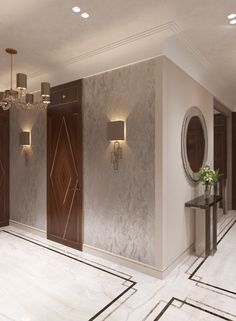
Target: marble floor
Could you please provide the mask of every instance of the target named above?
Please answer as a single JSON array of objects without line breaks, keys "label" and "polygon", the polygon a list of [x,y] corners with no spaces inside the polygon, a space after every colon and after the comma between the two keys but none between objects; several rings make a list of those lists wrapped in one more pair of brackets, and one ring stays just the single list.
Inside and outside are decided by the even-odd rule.
[{"label": "marble floor", "polygon": [[189,256],[164,280],[159,280],[138,272],[58,244],[12,227],[0,228],[0,270],[4,272],[0,274],[0,321],[89,321],[93,320],[104,321],[152,321],[159,320],[163,321],[220,320],[236,320],[236,212],[230,212],[218,221],[218,250],[214,256],[210,256],[206,259]]}]

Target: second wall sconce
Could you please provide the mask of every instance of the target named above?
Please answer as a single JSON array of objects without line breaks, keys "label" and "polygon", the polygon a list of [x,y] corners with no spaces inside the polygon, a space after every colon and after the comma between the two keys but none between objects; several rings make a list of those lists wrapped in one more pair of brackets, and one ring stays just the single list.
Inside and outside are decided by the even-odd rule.
[{"label": "second wall sconce", "polygon": [[24,147],[25,146],[30,146],[31,144],[31,132],[26,131],[22,131],[21,133],[20,131],[19,138],[19,145]]},{"label": "second wall sconce", "polygon": [[113,149],[111,153],[111,161],[113,165],[114,171],[118,171],[119,165],[119,160],[122,159],[122,148],[120,144],[120,141],[124,141],[125,139],[125,122],[123,121],[112,121],[107,123],[107,139],[114,142]]}]

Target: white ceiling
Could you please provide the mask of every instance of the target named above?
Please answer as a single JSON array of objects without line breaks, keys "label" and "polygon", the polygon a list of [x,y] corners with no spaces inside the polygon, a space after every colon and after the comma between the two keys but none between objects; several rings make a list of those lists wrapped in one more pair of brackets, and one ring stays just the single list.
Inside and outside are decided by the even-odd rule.
[{"label": "white ceiling", "polygon": [[[5,1],[1,0],[0,23],[0,89],[4,89],[9,83],[9,58],[3,50],[7,47],[17,48],[19,53],[14,59],[14,71],[27,73],[32,83],[31,90],[36,90],[36,82],[44,81],[51,81],[52,85],[76,79],[133,62],[165,53],[178,62],[185,69],[191,73],[190,63],[188,59],[177,59],[177,55],[175,43],[177,38],[193,57],[196,64],[195,73],[191,75],[201,82],[219,99],[232,108],[236,105],[236,92],[234,88],[236,81],[236,26],[229,25],[227,18],[228,14],[236,11],[236,0],[83,0],[11,0]],[[90,19],[82,19],[79,14],[74,14],[71,9],[75,5],[80,6],[82,10],[90,13]],[[196,70],[202,70],[201,74],[196,75]]]}]

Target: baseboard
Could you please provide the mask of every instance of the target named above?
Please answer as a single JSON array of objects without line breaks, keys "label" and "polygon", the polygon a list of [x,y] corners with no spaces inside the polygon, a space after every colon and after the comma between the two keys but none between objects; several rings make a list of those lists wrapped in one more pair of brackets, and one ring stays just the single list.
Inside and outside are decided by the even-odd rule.
[{"label": "baseboard", "polygon": [[156,268],[149,265],[143,264],[145,263],[140,262],[115,254],[86,244],[83,244],[83,252],[95,256],[99,257],[108,261],[114,262],[114,263],[125,266],[126,267],[149,275],[160,279],[162,278],[162,272]]},{"label": "baseboard", "polygon": [[187,249],[172,262],[168,267],[163,270],[160,270],[157,268],[125,257],[117,255],[107,251],[99,249],[95,247],[85,244],[83,246],[83,250],[84,252],[104,259],[115,263],[135,270],[149,275],[157,278],[162,279],[166,278],[168,274],[169,274],[188,256],[192,253],[193,249],[193,245],[192,245]]},{"label": "baseboard", "polygon": [[180,264],[189,256],[194,252],[194,244],[192,244],[181,254],[168,266],[162,271],[162,279],[166,278],[176,267]]},{"label": "baseboard", "polygon": [[32,234],[38,235],[39,236],[43,238],[46,238],[46,231],[30,226],[13,220],[10,220],[9,223],[10,226],[23,230]]},{"label": "baseboard", "polygon": [[[163,279],[174,270],[176,266],[180,264],[192,251],[194,245],[192,245],[187,249],[180,255],[167,267],[163,271],[157,268],[125,257],[94,247],[83,243],[83,249],[84,253],[87,253],[96,257],[100,257],[101,258],[115,263],[140,272],[152,276],[156,278]],[[12,220],[10,220],[10,226],[17,228],[22,230],[39,236],[43,238],[47,238],[47,234],[46,231]]]}]

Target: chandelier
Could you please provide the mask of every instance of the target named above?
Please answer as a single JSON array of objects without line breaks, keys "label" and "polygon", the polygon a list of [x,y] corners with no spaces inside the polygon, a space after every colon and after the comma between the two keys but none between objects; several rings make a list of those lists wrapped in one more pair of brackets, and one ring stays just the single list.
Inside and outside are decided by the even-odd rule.
[{"label": "chandelier", "polygon": [[13,59],[13,55],[17,55],[17,50],[12,48],[8,48],[5,50],[11,57],[11,85],[10,89],[3,91],[5,92],[0,92],[0,106],[4,109],[2,110],[7,110],[14,106],[15,107],[21,109],[28,109],[36,107],[37,108],[41,108],[46,109],[50,101],[50,84],[46,82],[41,82],[41,96],[39,101],[35,102],[33,94],[26,93],[27,85],[27,75],[19,72],[16,76],[16,89],[12,89],[12,79]]}]

